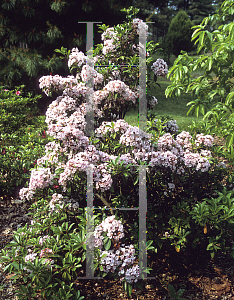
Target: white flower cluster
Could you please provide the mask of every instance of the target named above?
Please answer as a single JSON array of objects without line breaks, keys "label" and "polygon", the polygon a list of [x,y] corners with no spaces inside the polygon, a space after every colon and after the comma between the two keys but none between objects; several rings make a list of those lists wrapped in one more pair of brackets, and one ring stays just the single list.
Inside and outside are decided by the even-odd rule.
[{"label": "white flower cluster", "polygon": [[114,123],[114,129],[111,127],[108,126],[112,126],[112,123],[106,121],[102,122],[101,126],[98,127],[95,131],[97,137],[101,137],[107,133],[108,132],[112,133],[117,132],[125,133],[129,126],[127,122],[124,120],[120,119],[115,122]]},{"label": "white flower cluster", "polygon": [[130,126],[130,124],[128,128],[126,131],[120,138],[120,143],[125,145],[128,146],[133,146],[138,149],[143,149],[150,150],[152,149],[152,145],[150,141],[150,139],[152,135],[147,133],[146,133],[137,127],[135,126]]},{"label": "white flower cluster", "polygon": [[195,166],[197,171],[200,170],[203,172],[205,172],[209,170],[210,166],[209,160],[207,158],[203,157],[199,154],[198,153],[194,153],[188,152],[190,153],[185,153],[184,156],[183,161],[184,159],[185,166],[190,168]]},{"label": "white flower cluster", "polygon": [[104,78],[102,74],[97,72],[96,70],[88,65],[85,65],[82,67],[81,76],[83,82],[88,82],[92,77],[93,79],[93,83],[95,84],[99,84],[103,82]]},{"label": "white flower cluster", "polygon": [[158,100],[153,96],[151,97],[153,98],[149,100],[149,104],[152,109],[157,103],[158,105]]},{"label": "white flower cluster", "polygon": [[[120,94],[124,99],[124,100],[131,101],[134,103],[136,103],[136,99],[138,98],[138,95],[131,90],[125,83],[119,80],[112,80],[114,81],[110,81],[104,88],[104,91],[108,91],[112,93],[112,94],[115,92]],[[124,101],[123,102],[124,104]]]},{"label": "white flower cluster", "polygon": [[51,91],[59,92],[60,91],[66,88],[71,88],[76,85],[77,85],[77,80],[74,76],[70,76],[63,78],[63,77],[59,75],[55,75],[55,76],[50,75],[48,76],[44,76],[39,79],[40,84],[39,85],[40,88],[43,89],[43,90],[47,96],[49,96]]},{"label": "white flower cluster", "polygon": [[165,77],[168,73],[168,68],[167,64],[164,60],[159,58],[159,59],[156,60],[151,67],[151,68],[156,76],[161,76]]},{"label": "white flower cluster", "polygon": [[[114,215],[106,218],[100,225],[96,226],[94,233],[94,247],[98,247],[100,250],[100,257],[105,254],[105,257],[101,258],[100,263],[103,267],[103,271],[107,273],[110,272],[114,273],[118,271],[118,275],[121,276],[125,274],[125,280],[130,283],[137,282],[137,278],[139,277],[139,265],[133,266],[135,259],[135,249],[133,245],[125,246],[125,244],[120,245],[119,240],[124,237],[123,226],[120,220],[116,220]],[[118,243],[118,246],[114,246],[114,249],[106,250],[102,250],[104,238],[102,234],[107,232],[107,237],[113,241],[113,243]],[[120,280],[124,280],[123,276]]]},{"label": "white flower cluster", "polygon": [[34,194],[37,188],[38,189],[42,189],[49,186],[50,185],[54,184],[53,183],[54,174],[52,174],[50,168],[40,168],[36,169],[33,169],[31,175],[31,176],[28,188],[24,188],[20,190],[19,194],[20,198],[25,198],[29,200]]},{"label": "white flower cluster", "polygon": [[87,57],[85,56],[83,52],[79,51],[78,48],[73,48],[70,55],[69,54],[68,65],[69,69],[71,66],[75,64],[76,65],[79,67],[86,63],[86,61]]},{"label": "white flower cluster", "polygon": [[32,250],[28,249],[29,254],[25,256],[25,262],[31,261],[30,262],[34,261],[37,255],[38,254],[30,251]]},{"label": "white flower cluster", "polygon": [[[53,254],[53,253],[52,249],[48,248],[43,248],[45,249],[42,249],[39,255],[40,260],[42,258],[47,258],[45,259],[44,259],[43,264],[47,263],[48,262],[47,268],[52,267],[53,267],[54,262],[55,261],[47,257],[51,254]],[[30,249],[28,249],[28,253],[30,253],[26,255],[24,259],[26,263],[29,262],[33,263],[37,256],[37,253],[35,253]],[[26,267],[23,269],[27,271],[30,273],[34,272]]]},{"label": "white flower cluster", "polygon": [[203,133],[200,134],[197,134],[196,137],[195,144],[197,147],[203,145],[208,147],[212,147],[213,145],[214,138],[210,135],[205,135],[205,137]]},{"label": "white flower cluster", "polygon": [[163,129],[167,132],[171,132],[169,133],[173,134],[177,133],[179,128],[178,127],[177,122],[176,124],[176,120],[170,120],[168,121],[164,124]]},{"label": "white flower cluster", "polygon": [[144,32],[145,30],[146,34],[146,38],[148,35],[148,26],[145,22],[144,23],[142,19],[136,18],[134,19],[133,20],[132,27],[133,25],[133,27],[137,32],[138,35],[140,32]]},{"label": "white flower cluster", "polygon": [[211,165],[208,159],[211,155],[210,151],[205,150],[197,153],[190,152],[192,145],[191,141],[192,139],[191,135],[187,132],[184,131],[177,135],[176,139],[173,138],[170,133],[165,134],[158,139],[158,152],[152,151],[149,157],[151,166],[156,166],[170,168],[173,172],[177,171],[177,175],[185,172],[185,168],[195,168],[197,172],[200,170],[204,172],[208,171]]},{"label": "white flower cluster", "polygon": [[114,214],[113,216],[107,217],[100,225],[96,226],[94,233],[95,241],[95,247],[100,247],[100,249],[103,245],[103,242],[101,238],[102,233],[105,232],[106,232],[109,239],[113,239],[115,241],[120,241],[118,240],[124,237],[123,228],[123,226],[120,220],[116,220]]},{"label": "white flower cluster", "polygon": [[55,261],[50,258],[47,257],[51,254],[53,254],[53,253],[52,249],[48,248],[45,248],[41,250],[39,257],[42,258],[47,258],[45,259],[44,259],[43,264],[46,264],[48,262],[47,268],[52,267],[53,267],[54,262]]},{"label": "white flower cluster", "polygon": [[104,45],[102,51],[104,55],[105,55],[110,52],[115,52],[116,50],[116,43],[119,39],[116,32],[115,31],[113,27],[109,27],[111,28],[107,28],[102,34],[101,37],[104,42]]}]

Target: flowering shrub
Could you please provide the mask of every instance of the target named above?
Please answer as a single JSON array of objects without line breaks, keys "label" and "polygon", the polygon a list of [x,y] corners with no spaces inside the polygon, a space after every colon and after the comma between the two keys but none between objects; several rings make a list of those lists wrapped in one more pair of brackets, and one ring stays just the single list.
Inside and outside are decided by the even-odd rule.
[{"label": "flowering shrub", "polygon": [[167,64],[164,60],[159,58],[159,59],[156,60],[151,67],[151,68],[156,76],[161,76],[165,77],[168,73],[168,68]]},{"label": "flowering shrub", "polygon": [[[106,218],[100,225],[96,226],[94,233],[94,247],[99,248],[100,252],[100,264],[104,273],[118,273],[119,276],[125,276],[120,278],[120,281],[126,280],[129,283],[137,282],[139,275],[139,266],[137,265],[133,266],[135,259],[135,249],[133,245],[125,246],[125,244],[122,244],[118,241],[124,237],[123,226],[120,220],[116,220],[114,215]],[[102,250],[104,241],[106,250]],[[111,246],[111,240],[112,242],[113,249],[109,250]],[[102,235],[106,233],[106,239],[104,235]]]},{"label": "flowering shrub", "polygon": [[[147,228],[149,238],[153,240],[152,249],[161,247],[163,243],[169,246],[175,246],[177,252],[186,245],[189,237],[196,245],[198,224],[185,214],[190,214],[195,204],[201,202],[204,196],[221,190],[223,180],[228,171],[218,165],[216,158],[212,158],[213,136],[198,134],[194,137],[185,131],[173,136],[169,132],[157,137],[153,133],[148,133],[126,123],[123,118],[125,113],[137,103],[138,94],[142,92],[137,86],[137,69],[120,68],[119,74],[113,65],[137,61],[137,56],[134,52],[142,51],[141,47],[130,47],[135,39],[140,26],[146,26],[137,18],[128,23],[110,29],[102,24],[104,45],[98,45],[94,52],[96,56],[95,65],[114,63],[107,68],[98,67],[96,72],[83,65],[88,58],[77,49],[65,53],[68,57],[68,66],[78,74],[63,78],[59,76],[45,76],[40,79],[40,86],[48,95],[58,91],[58,97],[49,107],[46,113],[47,133],[53,140],[45,145],[45,155],[37,160],[37,164],[32,171],[28,187],[20,190],[20,199],[37,201],[33,206],[33,219],[30,226],[19,229],[15,234],[13,242],[9,246],[13,250],[3,250],[4,269],[16,272],[20,279],[24,278],[26,286],[21,286],[21,295],[40,296],[50,299],[66,299],[67,295],[80,300],[80,295],[74,283],[84,266],[86,257],[85,250],[88,245],[85,230],[86,226],[85,209],[86,205],[87,167],[92,167],[93,173],[94,207],[106,206],[119,208],[139,207],[139,165],[146,164],[147,186]],[[123,280],[125,289],[131,295],[131,287],[138,279],[139,266],[135,263],[135,249],[138,243],[138,229],[129,212],[123,212],[123,218],[129,226],[128,235],[124,236],[122,223],[113,216],[104,218],[100,224],[100,213],[95,213],[92,219],[96,228],[94,232],[94,242],[97,272],[102,271]],[[86,101],[92,90],[83,82],[94,75],[93,105],[95,132],[90,138],[85,135],[87,110]],[[119,243],[123,237],[125,244]],[[152,51],[153,47],[149,47],[148,52]]]}]

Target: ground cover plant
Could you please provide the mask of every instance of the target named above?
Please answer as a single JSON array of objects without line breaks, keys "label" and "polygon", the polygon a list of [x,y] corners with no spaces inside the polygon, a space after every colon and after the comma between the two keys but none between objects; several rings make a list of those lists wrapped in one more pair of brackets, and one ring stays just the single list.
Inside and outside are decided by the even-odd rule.
[{"label": "ground cover plant", "polygon": [[[147,189],[147,243],[145,251],[153,256],[148,261],[148,268],[142,272],[155,276],[149,267],[161,249],[169,249],[179,253],[188,247],[206,249],[213,258],[219,251],[233,256],[234,195],[232,190],[233,178],[225,164],[219,162],[217,158],[212,156],[213,144],[213,137],[202,133],[193,135],[185,131],[178,133],[175,124],[169,120],[162,122],[149,115],[147,133],[123,121],[124,113],[136,105],[140,90],[137,86],[137,70],[128,67],[117,70],[115,66],[116,60],[121,64],[139,62],[139,51],[147,52],[146,63],[150,62],[149,54],[154,51],[155,45],[151,44],[137,48],[139,31],[147,28],[146,24],[135,17],[138,10],[131,8],[127,13],[128,22],[112,28],[101,25],[103,43],[94,48],[96,66],[103,65],[110,61],[115,63],[108,68],[97,67],[94,72],[85,62],[90,58],[75,48],[69,53],[63,48],[59,51],[68,57],[68,64],[73,75],[66,78],[59,76],[45,76],[40,79],[40,86],[47,95],[57,92],[59,97],[51,103],[46,113],[47,133],[54,139],[45,145],[45,155],[38,159],[31,173],[29,185],[19,191],[21,199],[34,202],[31,208],[31,222],[15,232],[13,241],[1,251],[1,262],[9,273],[14,273],[16,278],[22,282],[18,295],[19,299],[82,299],[86,296],[79,289],[80,278],[85,271],[86,253],[90,247],[94,250],[95,262],[95,275],[119,280],[123,282],[123,288],[130,297],[133,287],[141,287],[140,270],[138,255],[138,229],[139,213],[134,211],[118,211],[118,208],[139,207],[139,172],[143,167],[146,171]],[[94,134],[89,137],[85,135],[86,124],[85,117],[88,110],[85,104],[91,90],[86,84],[88,79],[94,77]],[[94,227],[94,235],[88,236],[86,226],[88,216],[86,211],[87,175],[93,179],[94,206],[98,208],[94,213],[91,221]],[[165,76],[167,72],[166,65],[158,60],[152,69],[156,76]],[[170,294],[175,297],[182,295],[182,290],[178,293],[169,285]],[[148,102],[151,107],[157,103],[155,97],[149,97]]]},{"label": "ground cover plant", "polygon": [[45,119],[44,117],[38,117],[39,112],[38,105],[39,95],[34,97],[30,94],[25,94],[23,85],[13,90],[8,90],[1,87],[0,94],[0,171],[0,194],[7,198],[13,195],[16,195],[17,188],[21,188],[26,182],[29,177],[30,170],[35,164],[37,159],[44,154],[44,145],[48,142],[48,138],[45,132],[46,128]]}]

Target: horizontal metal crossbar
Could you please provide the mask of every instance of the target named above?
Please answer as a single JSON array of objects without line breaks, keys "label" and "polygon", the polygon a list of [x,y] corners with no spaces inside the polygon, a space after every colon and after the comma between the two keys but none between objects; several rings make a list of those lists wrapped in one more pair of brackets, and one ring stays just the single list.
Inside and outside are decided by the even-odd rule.
[{"label": "horizontal metal crossbar", "polygon": [[112,210],[138,210],[140,209],[136,207],[132,208],[118,208],[104,207],[106,208],[93,207],[93,209],[97,209]]},{"label": "horizontal metal crossbar", "polygon": [[132,66],[136,67],[140,65],[130,65],[126,64],[124,65],[94,65],[94,67],[107,67],[111,66],[115,67],[120,66]]}]

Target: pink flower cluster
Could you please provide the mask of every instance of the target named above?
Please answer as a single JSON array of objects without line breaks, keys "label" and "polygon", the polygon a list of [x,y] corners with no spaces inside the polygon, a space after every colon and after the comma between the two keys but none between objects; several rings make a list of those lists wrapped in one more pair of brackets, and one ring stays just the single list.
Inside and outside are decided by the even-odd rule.
[{"label": "pink flower cluster", "polygon": [[159,59],[156,60],[151,67],[151,68],[156,76],[161,76],[165,77],[168,73],[168,68],[167,64],[164,60],[159,58]]},{"label": "pink flower cluster", "polygon": [[122,238],[124,237],[123,228],[123,226],[120,220],[116,220],[114,215],[111,216],[106,218],[100,225],[96,226],[94,233],[95,241],[95,247],[99,247],[100,249],[103,245],[103,242],[101,236],[103,232],[106,232],[109,239],[113,239],[114,241],[118,241]]},{"label": "pink flower cluster", "polygon": [[61,77],[63,76],[56,75],[54,76],[50,75],[48,76],[44,76],[39,79],[40,84],[39,85],[40,88],[43,89],[43,90],[48,97],[52,91],[58,92],[66,88],[71,88],[77,84],[77,79],[73,76],[69,76],[65,78]]},{"label": "pink flower cluster", "polygon": [[158,105],[158,100],[153,96],[152,97],[149,101],[149,104],[152,109],[157,103]]},{"label": "pink flower cluster", "polygon": [[84,65],[82,68],[81,75],[82,81],[85,82],[89,81],[92,77],[93,79],[93,83],[96,84],[100,84],[102,83],[104,79],[103,75],[99,73],[91,67],[88,65]]},{"label": "pink flower cluster", "polygon": [[135,126],[130,126],[130,124],[126,131],[120,138],[120,143],[125,145],[128,146],[132,146],[138,149],[143,149],[150,150],[152,149],[152,145],[151,144],[150,139],[152,135],[146,133],[137,127]]},{"label": "pink flower cluster", "polygon": [[[53,254],[53,253],[52,249],[48,248],[43,248],[45,249],[42,249],[39,255],[39,258],[46,258],[43,262],[43,264],[48,263],[46,262],[51,263],[47,265],[47,268],[52,267],[55,261],[47,257],[51,254]],[[29,254],[26,255],[25,258],[24,257],[26,263],[29,262],[33,263],[33,262],[36,258],[37,257],[37,253],[35,253],[30,249],[28,249]],[[30,273],[34,272],[26,267],[23,269],[27,271]]]},{"label": "pink flower cluster", "polygon": [[209,170],[210,166],[209,160],[206,158],[201,156],[201,155],[197,153],[193,153],[189,152],[191,153],[185,153],[184,156],[183,160],[186,167],[193,168],[191,167],[196,167],[197,172],[199,170],[201,170],[203,172],[205,172]]},{"label": "pink flower cluster", "polygon": [[[204,172],[208,171],[211,165],[207,157],[210,157],[211,155],[210,151],[202,151],[202,149],[200,153],[195,153],[191,152],[192,148],[192,142],[191,144],[192,136],[187,132],[184,131],[177,135],[176,139],[173,138],[170,133],[165,134],[158,139],[158,152],[152,152],[152,157],[150,163],[152,166],[169,167],[172,171],[176,171],[179,174],[184,173],[184,167],[191,168],[195,168],[197,172],[200,170]],[[207,143],[207,147],[212,145]],[[206,139],[210,140],[209,137]]]},{"label": "pink flower cluster", "polygon": [[145,23],[144,23],[142,19],[137,18],[133,19],[132,27],[133,25],[133,27],[137,32],[138,35],[140,32],[140,31],[144,31],[142,32],[146,31],[146,38],[148,35],[148,25]]},{"label": "pink flower cluster", "polygon": [[115,31],[113,27],[109,28],[107,28],[106,31],[103,32],[101,36],[102,40],[104,41],[104,45],[102,51],[104,55],[105,55],[110,52],[115,52],[116,50],[116,44],[119,39],[116,32]]},{"label": "pink flower cluster", "polygon": [[[124,100],[131,101],[135,104],[138,97],[138,95],[131,90],[130,89],[125,83],[119,80],[112,80],[114,81],[110,81],[104,88],[104,91],[108,91],[112,93],[112,94],[115,92],[120,94],[124,99]],[[123,103],[125,102],[122,99]]]},{"label": "pink flower cluster", "polygon": [[129,126],[129,124],[124,120],[120,119],[115,122],[113,122],[114,126],[114,128],[112,128],[112,122],[105,122],[107,121],[102,122],[101,126],[98,127],[95,131],[97,137],[101,137],[107,133],[108,132],[112,133],[117,132],[125,133]]},{"label": "pink flower cluster", "polygon": [[50,168],[40,168],[36,169],[33,169],[31,175],[29,186],[28,188],[22,188],[19,193],[19,195],[21,199],[25,198],[29,200],[30,199],[31,199],[37,189],[42,189],[49,186],[50,185],[54,184],[53,183],[54,174],[52,174]]},{"label": "pink flower cluster", "polygon": [[76,66],[80,67],[84,64],[86,64],[86,59],[88,58],[84,55],[85,54],[77,49],[79,48],[73,48],[70,55],[69,54],[68,65],[69,69],[72,65],[78,65]]},{"label": "pink flower cluster", "polygon": [[209,147],[212,147],[213,145],[214,138],[210,135],[205,135],[205,137],[203,133],[200,134],[197,134],[196,136],[195,145],[198,147],[202,145]]},{"label": "pink flower cluster", "polygon": [[[119,240],[124,237],[124,233],[123,226],[120,220],[116,220],[114,215],[106,218],[100,225],[96,226],[94,233],[94,247],[100,248],[100,257],[105,254],[105,257],[101,258],[100,263],[103,267],[105,273],[118,271],[118,275],[121,276],[125,274],[125,280],[130,283],[137,282],[137,278],[139,277],[139,265],[133,266],[135,259],[135,249],[133,245],[125,246],[125,244],[120,244]],[[106,232],[109,239],[113,241],[114,245],[114,248],[107,251],[106,250],[102,250],[104,238],[102,234]],[[120,280],[124,280],[123,276]],[[119,246],[115,246],[117,244]]]}]

